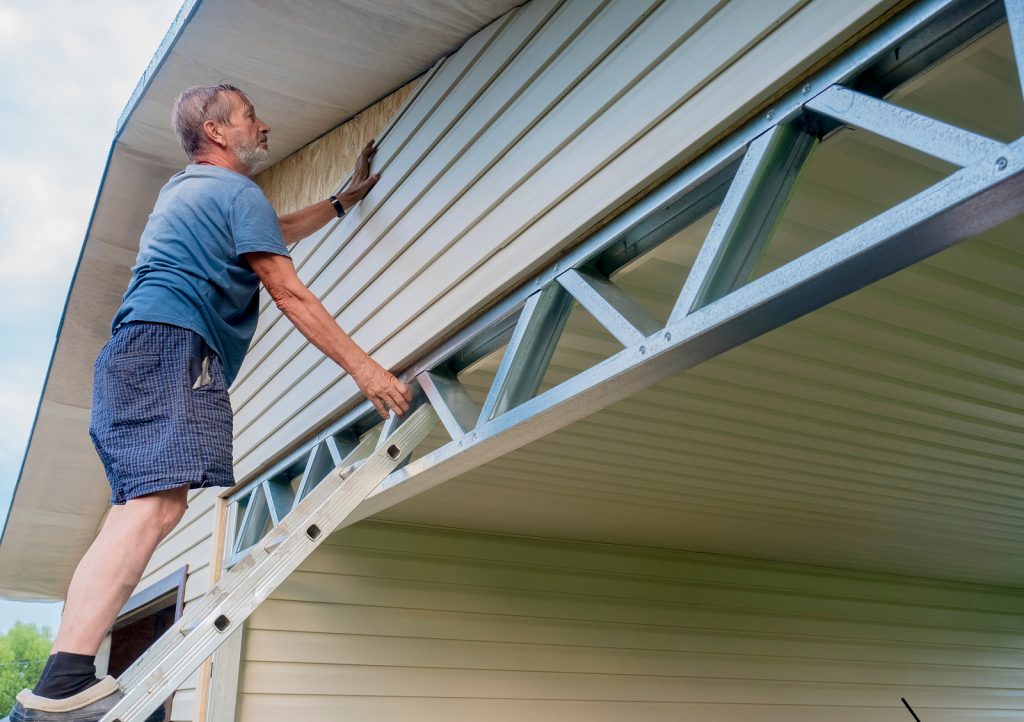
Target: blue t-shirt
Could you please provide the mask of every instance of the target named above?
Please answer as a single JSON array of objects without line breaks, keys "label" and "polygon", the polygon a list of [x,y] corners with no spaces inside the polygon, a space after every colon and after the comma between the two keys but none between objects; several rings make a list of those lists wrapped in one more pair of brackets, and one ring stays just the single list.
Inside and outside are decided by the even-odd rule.
[{"label": "blue t-shirt", "polygon": [[257,325],[259,280],[241,254],[258,251],[289,255],[280,233],[278,217],[260,188],[251,179],[225,168],[209,165],[190,165],[172,177],[162,189],[140,240],[140,249],[123,302],[112,322],[113,329],[128,321],[162,322],[194,330],[220,356],[229,386],[237,374]]}]

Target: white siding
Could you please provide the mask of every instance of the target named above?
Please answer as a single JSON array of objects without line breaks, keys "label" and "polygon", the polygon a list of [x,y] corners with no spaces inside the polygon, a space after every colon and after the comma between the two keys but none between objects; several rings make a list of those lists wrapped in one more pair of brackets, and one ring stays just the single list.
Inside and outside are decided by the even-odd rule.
[{"label": "white siding", "polygon": [[[890,6],[890,0],[861,0],[839,4],[828,0],[610,2],[535,0],[484,29],[446,62],[383,142],[378,163],[384,176],[369,198],[325,238],[305,240],[295,251],[302,276],[346,329],[384,365],[401,365],[581,235],[586,229],[663,176]],[[355,385],[268,307],[235,389],[237,471],[243,478],[328,419],[354,398]]]},{"label": "white siding", "polygon": [[318,551],[251,617],[244,642],[239,719],[245,722],[275,722],[279,720],[499,720],[713,720],[717,722],[872,722],[910,719],[899,699],[905,696],[926,721],[1019,719],[1024,715],[1022,661],[1024,592],[1003,589],[647,549],[485,535],[365,522],[337,535]]}]

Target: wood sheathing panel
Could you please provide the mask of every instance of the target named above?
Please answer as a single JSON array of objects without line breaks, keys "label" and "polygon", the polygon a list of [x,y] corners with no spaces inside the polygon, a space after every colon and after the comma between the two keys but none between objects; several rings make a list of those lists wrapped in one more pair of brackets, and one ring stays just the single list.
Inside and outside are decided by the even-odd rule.
[{"label": "wood sheathing panel", "polygon": [[[747,114],[893,5],[889,0],[837,3],[821,0],[657,2],[533,0],[495,22],[470,40],[426,83],[381,146],[378,163],[384,176],[372,193],[330,233],[300,242],[293,254],[305,282],[346,330],[384,366],[402,366],[581,236],[602,219]],[[356,384],[299,335],[266,300],[252,347],[234,387],[236,470],[244,479],[356,400]]]},{"label": "wood sheathing panel", "polygon": [[420,81],[414,80],[387,96],[346,122],[254,177],[279,214],[290,213],[331,195],[351,169],[358,155],[368,140],[375,137],[401,107]]},{"label": "wood sheathing panel", "polygon": [[637,548],[485,535],[370,522],[342,531],[316,552],[250,619],[243,648],[239,718],[247,722],[369,720],[377,722],[513,720],[579,722],[710,720],[717,722],[892,722],[910,718],[899,699],[904,696],[928,722],[1018,718],[1023,712],[1021,591]]}]

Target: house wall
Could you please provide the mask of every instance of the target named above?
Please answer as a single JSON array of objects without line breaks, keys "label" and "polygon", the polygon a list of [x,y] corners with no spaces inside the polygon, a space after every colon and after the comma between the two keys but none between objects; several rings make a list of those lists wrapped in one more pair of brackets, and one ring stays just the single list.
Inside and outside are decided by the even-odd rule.
[{"label": "house wall", "polygon": [[911,718],[899,699],[904,696],[928,722],[1019,718],[1024,712],[1021,656],[1021,591],[620,546],[549,541],[366,522],[331,537],[249,620],[243,645],[238,719],[247,722],[275,722],[280,719],[405,721],[549,720],[590,722],[708,720],[719,722],[894,722]]},{"label": "house wall", "polygon": [[[293,253],[300,275],[347,331],[383,365],[399,368],[646,188],[692,157],[773,95],[797,83],[809,68],[891,7],[894,0],[657,1],[533,0],[489,25],[449,58],[426,84],[383,142],[376,166],[384,175],[375,190],[331,232],[301,241]],[[236,423],[235,465],[241,478],[248,477],[356,400],[356,384],[297,332],[265,299],[256,337],[232,392]]]},{"label": "house wall", "polygon": [[[406,86],[356,118],[267,171],[257,178],[281,213],[326,196],[342,178],[365,140],[379,132],[407,99],[413,98],[384,138],[375,167],[383,179],[366,200],[326,232],[302,241],[292,252],[300,274],[347,330],[384,365],[399,367],[637,195],[703,149],[771,97],[796,83],[816,64],[880,16],[896,0],[854,0],[840,4],[825,0],[637,1],[534,0],[475,35],[420,87]],[[265,299],[256,338],[234,389],[236,477],[246,479],[356,398],[355,385],[306,343]],[[157,552],[141,587],[186,562],[190,564],[189,601],[209,588],[215,492],[197,495],[186,519]],[[253,655],[243,685],[242,720],[262,698],[261,666],[260,625],[288,630],[283,599],[263,606],[245,654]],[[275,661],[287,674],[265,690],[285,689],[304,705],[316,705],[285,660]],[[194,719],[195,675],[175,698],[174,719]],[[329,631],[330,619],[309,617]],[[294,638],[314,644],[316,633]],[[326,610],[330,605],[314,604],[309,611]]]}]

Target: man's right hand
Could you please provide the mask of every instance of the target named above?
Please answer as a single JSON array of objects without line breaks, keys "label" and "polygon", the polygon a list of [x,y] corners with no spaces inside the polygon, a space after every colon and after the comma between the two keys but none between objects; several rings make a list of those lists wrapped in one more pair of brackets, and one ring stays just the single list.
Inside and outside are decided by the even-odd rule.
[{"label": "man's right hand", "polygon": [[338,199],[345,211],[347,211],[358,202],[367,195],[380,178],[379,174],[370,174],[370,163],[377,150],[375,141],[371,139],[363,149],[358,157],[349,183],[345,189],[338,194]]},{"label": "man's right hand", "polygon": [[367,356],[367,362],[357,371],[352,376],[362,392],[371,402],[382,417],[387,419],[390,409],[400,416],[404,416],[408,411],[412,396],[411,392],[407,386],[396,377]]}]

